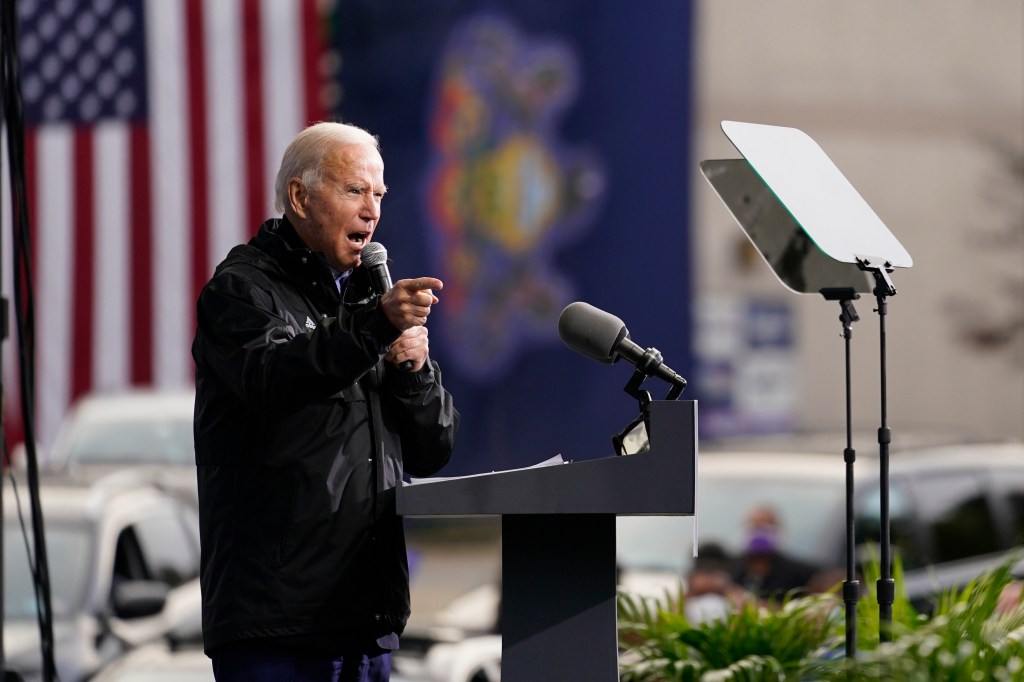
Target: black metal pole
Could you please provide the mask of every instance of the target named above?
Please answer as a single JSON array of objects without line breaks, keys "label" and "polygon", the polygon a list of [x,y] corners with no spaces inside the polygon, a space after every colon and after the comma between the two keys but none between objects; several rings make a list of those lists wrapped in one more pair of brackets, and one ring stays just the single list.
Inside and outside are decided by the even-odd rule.
[{"label": "black metal pole", "polygon": [[[32,411],[33,400],[34,358],[31,348],[34,342],[34,327],[31,301],[31,274],[28,268],[30,260],[28,250],[29,223],[25,195],[24,122],[19,75],[20,71],[17,44],[17,16],[13,2],[3,2],[0,14],[0,88],[2,92],[3,120],[7,136],[12,214],[12,244],[14,248],[14,289],[19,348],[21,397],[32,522],[34,553],[34,570],[40,639],[42,680],[49,682],[57,678],[55,662],[51,596],[43,517],[39,499],[39,476]],[[4,681],[22,679],[18,673],[6,669],[6,659],[0,662]]]},{"label": "black metal pole", "polygon": [[[857,640],[857,603],[859,599],[859,581],[857,580],[854,496],[854,464],[856,457],[852,439],[851,343],[853,322],[859,319],[850,299],[841,301],[842,313],[839,317],[843,324],[843,331],[845,350],[845,398],[846,420],[846,447],[844,451],[844,459],[846,466],[846,535],[847,577],[843,584],[843,597],[845,606],[846,626],[846,658],[854,658],[856,654]],[[859,298],[855,293],[852,298]]]},{"label": "black metal pole", "polygon": [[842,324],[842,333],[845,349],[845,398],[846,446],[843,452],[845,465],[846,487],[846,579],[843,583],[843,597],[845,608],[846,634],[846,658],[854,658],[856,654],[857,640],[857,605],[861,588],[857,579],[854,496],[854,465],[856,457],[852,441],[852,393],[851,352],[852,324],[860,319],[852,303],[860,296],[852,288],[825,288],[820,291],[827,300],[835,300],[839,302],[841,311],[839,319]]},{"label": "black metal pole", "polygon": [[892,264],[888,262],[877,266],[867,258],[857,256],[858,267],[864,271],[870,271],[875,281],[874,293],[877,303],[876,313],[879,317],[880,368],[880,425],[878,431],[879,460],[880,520],[879,546],[880,562],[880,576],[876,583],[876,590],[879,609],[879,638],[882,643],[892,641],[892,616],[895,597],[895,582],[892,576],[889,493],[889,446],[891,442],[891,432],[887,423],[887,367],[885,322],[887,311],[887,297],[896,295],[897,291],[889,275],[892,270]]},{"label": "black metal pole", "polygon": [[882,642],[892,641],[892,609],[895,598],[895,582],[892,576],[889,494],[889,446],[891,442],[891,433],[887,423],[887,391],[886,336],[885,323],[887,311],[886,297],[888,293],[880,284],[874,289],[878,305],[880,353],[880,424],[878,432],[880,479],[880,577],[877,582],[877,592],[879,608],[879,635]]}]

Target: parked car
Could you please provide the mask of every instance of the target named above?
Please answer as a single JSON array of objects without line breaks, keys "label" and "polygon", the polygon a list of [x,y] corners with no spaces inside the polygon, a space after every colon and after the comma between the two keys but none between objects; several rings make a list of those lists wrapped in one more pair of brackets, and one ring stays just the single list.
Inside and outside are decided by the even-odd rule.
[{"label": "parked car", "polygon": [[92,393],[78,400],[65,418],[45,459],[46,469],[61,472],[88,481],[125,468],[145,468],[154,479],[196,498],[197,490],[192,424],[193,420],[194,390],[129,389],[124,391]]},{"label": "parked car", "polygon": [[[744,517],[753,506],[771,506],[781,522],[782,546],[788,553],[823,570],[844,568],[846,560],[845,492],[846,468],[840,451],[846,440],[838,440],[835,453],[779,451],[780,444],[763,443],[759,449],[718,451],[708,448],[699,459],[697,520],[683,517],[620,517],[617,522],[619,560],[624,570],[632,573],[661,572],[684,577],[692,565],[693,526],[701,543],[717,543],[733,555],[740,554],[745,537]],[[890,548],[906,570],[902,587],[910,598],[924,608],[935,594],[966,582],[1003,559],[1012,548],[1024,546],[1024,443],[961,443],[900,449],[894,444],[889,466]],[[881,527],[878,446],[873,449],[858,449],[854,467],[857,558],[860,562],[876,556]]]},{"label": "parked car", "polygon": [[424,664],[428,680],[440,682],[501,682],[501,653],[502,641],[499,635],[482,635],[470,637],[456,642],[438,643],[427,651]]},{"label": "parked car", "polygon": [[199,646],[184,648],[176,648],[162,641],[148,644],[134,649],[105,666],[100,672],[90,679],[90,682],[215,682],[211,661]]},{"label": "parked car", "polygon": [[[107,665],[103,670],[90,680],[90,682],[214,682],[212,663],[200,646],[176,647],[165,642],[155,642],[135,649]],[[400,672],[393,670],[390,678],[391,682],[426,682],[425,678],[417,677],[408,677]]]},{"label": "parked car", "polygon": [[131,389],[117,392],[89,394],[76,402],[59,429],[47,459],[54,469],[67,469],[83,465],[164,464],[195,466],[192,429],[194,390],[167,391],[152,389]]},{"label": "parked car", "polygon": [[[198,641],[201,631],[198,525],[194,504],[179,494],[162,489],[129,470],[91,483],[46,477],[40,485],[40,501],[45,523],[57,672],[63,682],[86,680],[108,661],[141,644],[168,638],[177,641]],[[25,548],[32,543],[28,490],[21,484],[16,490],[7,482],[4,499],[4,634],[7,669],[20,673],[28,681],[41,679],[41,658],[35,585]]]}]

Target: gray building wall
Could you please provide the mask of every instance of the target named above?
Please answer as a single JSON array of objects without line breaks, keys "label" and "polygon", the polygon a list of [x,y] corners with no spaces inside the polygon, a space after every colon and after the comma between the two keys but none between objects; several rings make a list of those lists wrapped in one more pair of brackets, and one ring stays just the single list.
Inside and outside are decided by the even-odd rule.
[{"label": "gray building wall", "polygon": [[[1003,343],[990,333],[971,340],[966,332],[985,332],[1024,317],[1024,174],[1010,175],[1009,157],[1024,165],[1024,3],[1018,0],[967,3],[954,0],[895,3],[872,0],[850,3],[797,0],[763,3],[736,0],[706,0],[697,7],[695,154],[693,183],[697,296],[766,297],[783,301],[792,310],[795,333],[791,394],[796,427],[841,429],[844,425],[843,350],[837,305],[817,296],[793,294],[783,289],[762,261],[743,260],[746,238],[695,167],[700,159],[739,157],[718,126],[723,119],[797,127],[815,139],[913,257],[914,267],[892,274],[899,294],[889,300],[887,328],[889,422],[896,435],[923,430],[1024,439],[1024,329]],[[854,423],[870,430],[879,424],[879,328],[873,296],[856,302],[861,321],[853,325]]]}]

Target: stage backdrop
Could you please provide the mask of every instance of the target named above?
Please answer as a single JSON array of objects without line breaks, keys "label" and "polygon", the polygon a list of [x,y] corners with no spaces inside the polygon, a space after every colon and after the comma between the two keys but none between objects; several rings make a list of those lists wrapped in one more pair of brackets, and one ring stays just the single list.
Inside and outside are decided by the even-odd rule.
[{"label": "stage backdrop", "polygon": [[[457,452],[447,473],[464,473],[530,464],[557,453],[577,459],[611,455],[610,437],[636,414],[636,402],[621,391],[632,369],[600,365],[567,350],[556,337],[556,316],[569,301],[585,300],[623,318],[638,344],[660,348],[671,367],[692,378],[688,201],[692,20],[688,3],[658,0],[643,3],[531,0],[490,3],[448,0],[91,0],[18,2],[36,329],[35,430],[44,452],[69,408],[81,395],[133,386],[176,388],[191,385],[195,301],[200,287],[232,245],[246,240],[272,211],[272,182],[285,144],[310,121],[341,117],[380,134],[389,187],[379,237],[392,255],[394,277],[433,274],[447,282],[431,321],[432,347],[464,417]],[[4,346],[5,428],[11,446],[21,439],[15,343]],[[2,200],[4,294],[12,297],[10,206],[5,152]]]},{"label": "stage backdrop", "polygon": [[[35,425],[43,456],[68,408],[84,394],[133,386],[179,388],[193,383],[191,351],[197,292],[232,245],[247,240],[271,213],[273,178],[286,143],[309,122],[331,116],[336,102],[331,40],[325,33],[332,20],[316,0],[28,0],[17,2],[21,85],[24,105],[27,203],[31,222],[33,283],[36,320]],[[4,347],[5,431],[12,445],[22,438],[15,345]],[[3,180],[3,290],[13,297],[9,184],[5,152]]]},{"label": "stage backdrop", "polygon": [[[557,337],[557,316],[570,301],[583,300],[623,318],[637,344],[658,347],[671,367],[691,379],[691,274],[688,218],[689,208],[692,24],[690,4],[668,1],[637,4],[522,0],[513,2],[348,0],[340,3],[334,32],[340,60],[340,116],[380,135],[388,193],[377,238],[388,247],[393,278],[436,275],[446,283],[430,319],[431,349],[463,416],[455,458],[444,473],[459,474],[528,465],[560,453],[570,460],[612,455],[611,437],[638,413],[637,402],[622,391],[633,370],[624,362],[607,367],[569,351]],[[668,386],[648,379],[654,398],[663,398]]]}]

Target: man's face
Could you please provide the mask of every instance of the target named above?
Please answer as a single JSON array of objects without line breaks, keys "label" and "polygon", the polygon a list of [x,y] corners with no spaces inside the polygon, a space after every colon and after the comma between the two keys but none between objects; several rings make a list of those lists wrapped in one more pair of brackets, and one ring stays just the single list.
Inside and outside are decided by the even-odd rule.
[{"label": "man's face", "polygon": [[383,179],[383,161],[378,151],[371,146],[351,144],[334,147],[325,155],[323,183],[317,188],[300,187],[292,199],[292,212],[297,232],[310,249],[325,253],[328,263],[336,270],[343,272],[359,265],[361,250],[371,239],[380,216],[381,201],[386,190]]}]

